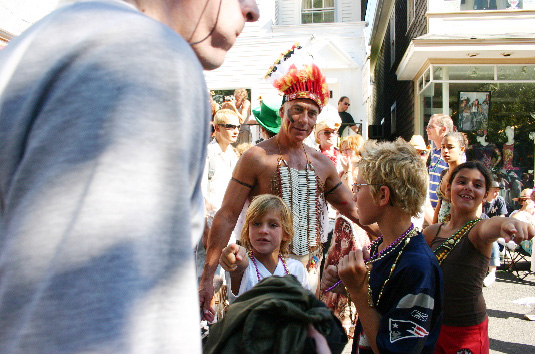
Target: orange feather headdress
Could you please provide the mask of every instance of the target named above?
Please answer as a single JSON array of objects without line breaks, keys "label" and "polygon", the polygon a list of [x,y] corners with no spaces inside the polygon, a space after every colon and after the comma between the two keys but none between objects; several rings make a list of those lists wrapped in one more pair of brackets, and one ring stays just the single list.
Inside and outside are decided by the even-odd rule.
[{"label": "orange feather headdress", "polygon": [[284,94],[283,102],[285,102],[300,98],[307,98],[312,100],[317,103],[321,110],[327,104],[329,96],[329,92],[325,77],[319,68],[313,61],[312,56],[304,51],[297,43],[291,49],[282,54],[279,58],[269,70],[265,78],[272,83],[275,88]]}]

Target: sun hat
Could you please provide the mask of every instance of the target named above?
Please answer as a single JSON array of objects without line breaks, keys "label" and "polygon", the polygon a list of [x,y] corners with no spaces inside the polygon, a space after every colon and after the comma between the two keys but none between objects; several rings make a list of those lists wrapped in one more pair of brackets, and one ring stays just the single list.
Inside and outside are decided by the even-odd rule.
[{"label": "sun hat", "polygon": [[262,127],[271,132],[277,134],[280,130],[281,122],[281,118],[279,114],[279,110],[282,104],[281,97],[269,97],[263,98],[261,106],[251,110],[256,120]]},{"label": "sun hat", "polygon": [[420,135],[413,135],[409,142],[416,150],[429,151],[430,149],[425,143],[425,142],[424,138]]},{"label": "sun hat", "polygon": [[525,188],[527,189],[522,190],[518,198],[512,198],[512,200],[517,201],[518,201],[521,199],[530,199],[531,193],[532,195],[533,190],[529,188]]},{"label": "sun hat", "polygon": [[327,105],[318,116],[318,119],[314,129],[314,133],[317,145],[320,143],[318,137],[320,132],[327,129],[333,130],[337,132],[341,124],[341,119],[338,113],[337,109],[329,105]]}]

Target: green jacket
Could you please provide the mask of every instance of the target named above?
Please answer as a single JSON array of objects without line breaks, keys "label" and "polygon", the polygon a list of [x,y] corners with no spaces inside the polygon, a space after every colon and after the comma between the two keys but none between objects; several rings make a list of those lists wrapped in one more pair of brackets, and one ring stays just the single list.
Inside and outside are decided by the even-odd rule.
[{"label": "green jacket", "polygon": [[230,307],[224,318],[211,327],[203,352],[207,354],[213,354],[217,353],[228,354],[248,353],[255,354],[271,353],[278,354],[290,353],[294,354],[305,353],[314,353],[310,346],[311,342],[307,337],[306,325],[311,322],[319,332],[325,335],[333,353],[341,353],[347,342],[347,338],[339,321],[328,308],[309,291],[303,288],[293,276],[287,276],[281,277],[273,276],[263,280],[254,287],[240,296]]}]

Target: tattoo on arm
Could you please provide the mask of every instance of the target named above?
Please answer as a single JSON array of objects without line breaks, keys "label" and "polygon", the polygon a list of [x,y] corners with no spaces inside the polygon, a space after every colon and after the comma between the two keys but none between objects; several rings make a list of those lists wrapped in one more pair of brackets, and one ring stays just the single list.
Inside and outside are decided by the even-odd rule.
[{"label": "tattoo on arm", "polygon": [[230,179],[248,188],[252,189],[255,187],[252,185],[250,185],[244,182],[242,182],[233,177]]},{"label": "tattoo on arm", "polygon": [[341,184],[342,186],[342,182],[341,181],[337,184],[331,189],[326,193],[325,192],[325,196],[326,196],[330,194],[336,190]]}]

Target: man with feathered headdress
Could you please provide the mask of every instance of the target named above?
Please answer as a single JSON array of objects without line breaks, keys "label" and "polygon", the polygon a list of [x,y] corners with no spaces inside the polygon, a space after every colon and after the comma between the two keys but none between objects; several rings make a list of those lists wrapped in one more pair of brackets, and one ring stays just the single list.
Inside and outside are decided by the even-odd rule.
[{"label": "man with feathered headdress", "polygon": [[[201,304],[207,312],[213,293],[212,280],[223,248],[226,246],[237,219],[246,201],[257,195],[266,193],[278,195],[287,203],[293,212],[294,234],[291,246],[291,257],[301,260],[309,272],[310,289],[315,292],[319,279],[319,267],[322,255],[321,244],[325,236],[326,201],[352,220],[358,222],[357,210],[352,200],[352,193],[343,186],[333,163],[328,157],[302,143],[314,129],[318,115],[327,103],[329,95],[325,77],[309,55],[300,46],[293,46],[290,50],[284,53],[270,69],[266,76],[283,95],[283,103],[280,109],[281,127],[277,135],[249,149],[238,161],[224,198],[221,208],[215,216],[209,236],[206,261],[199,291]],[[233,261],[247,255],[238,253],[239,247],[235,247],[235,253],[221,255]]]}]

